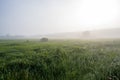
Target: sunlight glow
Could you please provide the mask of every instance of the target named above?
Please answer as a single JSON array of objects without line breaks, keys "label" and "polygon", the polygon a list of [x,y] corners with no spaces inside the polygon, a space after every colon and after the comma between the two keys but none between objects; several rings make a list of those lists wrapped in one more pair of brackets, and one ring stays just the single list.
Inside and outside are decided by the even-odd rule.
[{"label": "sunlight glow", "polygon": [[11,0],[5,0],[4,3],[0,3],[1,5],[0,9],[2,13],[3,14],[0,14],[1,19],[0,26],[0,30],[1,34],[8,34],[6,33],[15,34],[32,35],[41,34],[57,33],[66,32],[70,32],[88,30],[100,29],[111,28],[120,27],[120,1],[118,0],[34,0],[15,0],[9,1]]},{"label": "sunlight glow", "polygon": [[82,6],[80,6],[80,9],[77,15],[79,15],[79,21],[81,25],[88,26],[100,25],[109,24],[113,23],[114,25],[114,20],[115,20],[118,14],[118,7],[117,0],[84,0],[82,4]]}]

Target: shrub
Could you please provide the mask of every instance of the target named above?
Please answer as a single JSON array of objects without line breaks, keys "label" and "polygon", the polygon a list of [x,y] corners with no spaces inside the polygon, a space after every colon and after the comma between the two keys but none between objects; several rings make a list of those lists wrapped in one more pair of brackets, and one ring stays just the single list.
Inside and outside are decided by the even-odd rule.
[{"label": "shrub", "polygon": [[40,41],[43,42],[47,42],[48,40],[48,38],[41,38]]}]

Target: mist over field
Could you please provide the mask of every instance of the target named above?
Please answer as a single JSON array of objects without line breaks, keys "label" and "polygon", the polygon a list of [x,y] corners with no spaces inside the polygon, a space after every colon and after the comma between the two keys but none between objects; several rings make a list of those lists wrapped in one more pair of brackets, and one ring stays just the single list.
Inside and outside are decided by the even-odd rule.
[{"label": "mist over field", "polygon": [[54,33],[42,35],[31,35],[27,36],[23,35],[12,35],[8,34],[3,36],[0,36],[0,39],[39,39],[43,37],[46,37],[50,39],[120,39],[120,34],[119,36],[120,32],[120,28],[110,28],[112,29],[107,29],[93,30],[80,31],[72,32],[68,32],[58,33]]},{"label": "mist over field", "polygon": [[0,80],[120,80],[120,0],[0,0]]}]

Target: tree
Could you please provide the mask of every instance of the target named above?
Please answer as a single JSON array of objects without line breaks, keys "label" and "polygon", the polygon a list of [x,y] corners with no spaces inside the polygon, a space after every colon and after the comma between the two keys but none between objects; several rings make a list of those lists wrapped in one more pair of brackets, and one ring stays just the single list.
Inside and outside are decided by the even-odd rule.
[{"label": "tree", "polygon": [[89,37],[90,35],[90,31],[84,31],[82,34],[83,37]]}]

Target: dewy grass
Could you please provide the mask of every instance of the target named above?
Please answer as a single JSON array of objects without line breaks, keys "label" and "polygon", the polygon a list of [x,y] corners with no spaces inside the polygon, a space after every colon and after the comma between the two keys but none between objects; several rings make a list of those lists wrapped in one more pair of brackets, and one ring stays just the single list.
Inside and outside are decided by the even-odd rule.
[{"label": "dewy grass", "polygon": [[21,40],[19,41],[15,40],[11,41],[7,40],[8,41],[4,41],[0,42],[0,80],[120,80],[120,40],[112,41],[113,40],[107,41],[94,41],[68,40],[59,41],[61,40],[56,40],[45,42],[33,41],[29,40],[29,42],[24,41],[26,40]]}]

